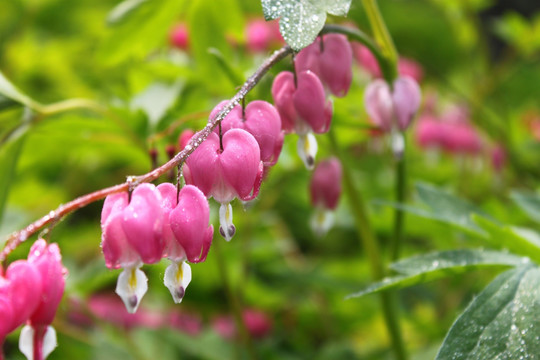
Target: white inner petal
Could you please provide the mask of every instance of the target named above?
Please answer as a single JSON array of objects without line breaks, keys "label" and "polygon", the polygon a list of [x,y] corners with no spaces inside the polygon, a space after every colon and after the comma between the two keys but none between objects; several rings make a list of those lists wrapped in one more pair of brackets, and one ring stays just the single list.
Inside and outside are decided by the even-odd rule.
[{"label": "white inner petal", "polygon": [[140,303],[142,298],[148,289],[147,278],[145,274],[137,267],[130,267],[123,270],[121,274],[119,275],[116,288],[116,292],[122,299],[129,313],[135,313]]},{"label": "white inner petal", "polygon": [[172,296],[175,303],[181,303],[185,293],[185,291],[190,282],[191,282],[192,274],[190,265],[183,261],[181,262],[172,262],[167,268],[165,272],[164,283],[169,290]]},{"label": "white inner petal", "polygon": [[233,212],[232,207],[229,202],[226,204],[221,204],[219,211],[220,227],[220,234],[224,237],[226,241],[230,241],[234,235],[236,230],[233,221]]},{"label": "white inner petal", "polygon": [[318,146],[317,141],[312,132],[305,134],[299,136],[297,144],[297,151],[305,166],[309,170],[313,170],[315,163],[315,158],[318,150]]},{"label": "white inner petal", "polygon": [[[19,339],[19,349],[25,356],[29,360],[33,360],[34,350],[34,335],[35,333],[34,328],[29,325],[27,325],[22,328]],[[52,326],[48,326],[45,332],[43,340],[43,350],[42,348],[43,359],[46,359],[50,354],[57,346],[57,341],[56,332]]]},{"label": "white inner petal", "polygon": [[312,229],[317,236],[324,236],[333,225],[334,223],[334,211],[330,210],[319,207],[317,207],[311,219],[310,224]]}]

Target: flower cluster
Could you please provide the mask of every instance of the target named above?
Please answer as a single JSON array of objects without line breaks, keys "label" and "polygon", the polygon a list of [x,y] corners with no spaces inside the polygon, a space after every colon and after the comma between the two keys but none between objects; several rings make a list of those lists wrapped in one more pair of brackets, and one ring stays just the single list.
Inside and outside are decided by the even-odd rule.
[{"label": "flower cluster", "polygon": [[205,260],[210,247],[213,235],[213,228],[209,223],[209,205],[204,195],[197,187],[186,185],[178,192],[176,187],[169,182],[158,185],[144,184],[137,186],[131,194],[124,192],[111,195],[106,198],[101,215],[102,239],[102,247],[107,267],[111,269],[124,268],[117,281],[116,293],[121,297],[129,312],[135,312],[148,288],[146,275],[139,268],[144,264],[152,264],[158,262],[164,257],[171,261],[171,265],[167,268],[164,281],[176,303],[181,302],[186,288],[191,280],[191,269],[186,261],[197,263]]},{"label": "flower cluster", "polygon": [[61,262],[61,255],[57,244],[47,244],[45,240],[39,239],[31,248],[27,260],[17,260],[8,266],[5,275],[0,267],[0,346],[4,341],[5,337],[21,325],[26,324],[22,329],[19,342],[19,347],[22,353],[29,359],[44,359],[56,348],[56,332],[51,325],[64,291],[66,271]]},{"label": "flower cluster", "polygon": [[315,42],[302,50],[296,56],[294,73],[286,71],[279,73],[274,80],[272,88],[272,96],[281,117],[283,131],[287,133],[295,132],[299,136],[298,145],[298,152],[307,168],[312,169],[315,163],[315,158],[318,148],[314,134],[326,133],[329,129],[332,117],[333,109],[332,101],[327,98],[329,94],[340,97],[345,96],[352,82],[352,51],[346,36],[337,34],[329,34],[318,38]]}]

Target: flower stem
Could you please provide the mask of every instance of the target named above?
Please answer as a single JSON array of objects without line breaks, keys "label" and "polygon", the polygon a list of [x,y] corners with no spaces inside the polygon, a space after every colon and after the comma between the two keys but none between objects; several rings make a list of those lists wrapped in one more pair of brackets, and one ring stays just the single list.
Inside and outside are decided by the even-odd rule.
[{"label": "flower stem", "polygon": [[[400,256],[403,235],[404,219],[405,215],[402,209],[396,207],[394,214],[394,228],[390,252],[390,258],[391,262],[398,260]],[[406,145],[405,147],[402,156],[395,161],[397,161],[395,169],[396,176],[395,183],[395,199],[397,204],[402,204],[405,200],[406,178],[406,161],[405,157],[406,151]]]},{"label": "flower stem", "polygon": [[[253,344],[242,317],[242,308],[238,294],[232,287],[230,282],[227,268],[224,259],[221,247],[222,238],[218,238],[214,243],[214,251],[216,258],[220,275],[227,298],[234,317],[239,336],[245,347],[249,355],[250,359],[255,360],[257,357]],[[238,359],[242,359],[241,354],[238,354]]]},{"label": "flower stem", "polygon": [[[334,132],[330,130],[329,135],[330,141],[334,152],[343,164],[343,173],[344,189],[347,195],[349,205],[353,214],[357,231],[369,261],[373,280],[379,280],[383,278],[385,274],[381,254],[377,240],[370,223],[364,201],[361,195],[356,188],[351,173],[343,155],[340,150]],[[382,308],[385,321],[396,357],[396,359],[403,360],[407,359],[405,348],[399,324],[398,313],[396,304],[393,293],[388,291],[379,293]]]}]

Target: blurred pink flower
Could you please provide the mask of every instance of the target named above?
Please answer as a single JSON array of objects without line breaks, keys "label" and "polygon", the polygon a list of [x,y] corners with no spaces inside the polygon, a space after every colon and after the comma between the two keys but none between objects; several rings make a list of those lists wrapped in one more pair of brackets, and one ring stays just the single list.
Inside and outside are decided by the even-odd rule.
[{"label": "blurred pink flower", "polygon": [[185,23],[179,23],[172,28],[169,34],[169,40],[171,45],[175,47],[186,51],[189,47],[189,35],[187,27]]}]

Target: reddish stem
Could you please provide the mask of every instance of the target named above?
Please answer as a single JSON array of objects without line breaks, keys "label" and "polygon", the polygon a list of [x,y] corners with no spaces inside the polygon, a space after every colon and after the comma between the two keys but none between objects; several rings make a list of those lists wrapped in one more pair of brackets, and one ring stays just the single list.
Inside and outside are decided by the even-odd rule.
[{"label": "reddish stem", "polygon": [[109,195],[120,192],[132,189],[138,185],[145,182],[151,182],[175,167],[183,164],[188,157],[209,135],[218,124],[246,95],[260,80],[272,66],[291,53],[292,49],[288,46],[284,46],[272,54],[255,72],[250,78],[248,78],[241,88],[229,102],[222,109],[217,115],[210,119],[205,127],[195,134],[183,150],[178,153],[170,161],[146,174],[138,176],[129,176],[125,183],[102,189],[75,199],[66,204],[60,205],[57,209],[52,211],[47,215],[34,222],[23,229],[10,234],[6,240],[4,248],[0,254],[0,262],[4,261],[8,255],[29,237],[46,226],[56,222],[68,214],[91,203],[102,199]]},{"label": "reddish stem", "polygon": [[46,326],[39,326],[34,328],[33,349],[33,360],[44,360],[43,353],[43,342],[44,338],[47,328]]}]

